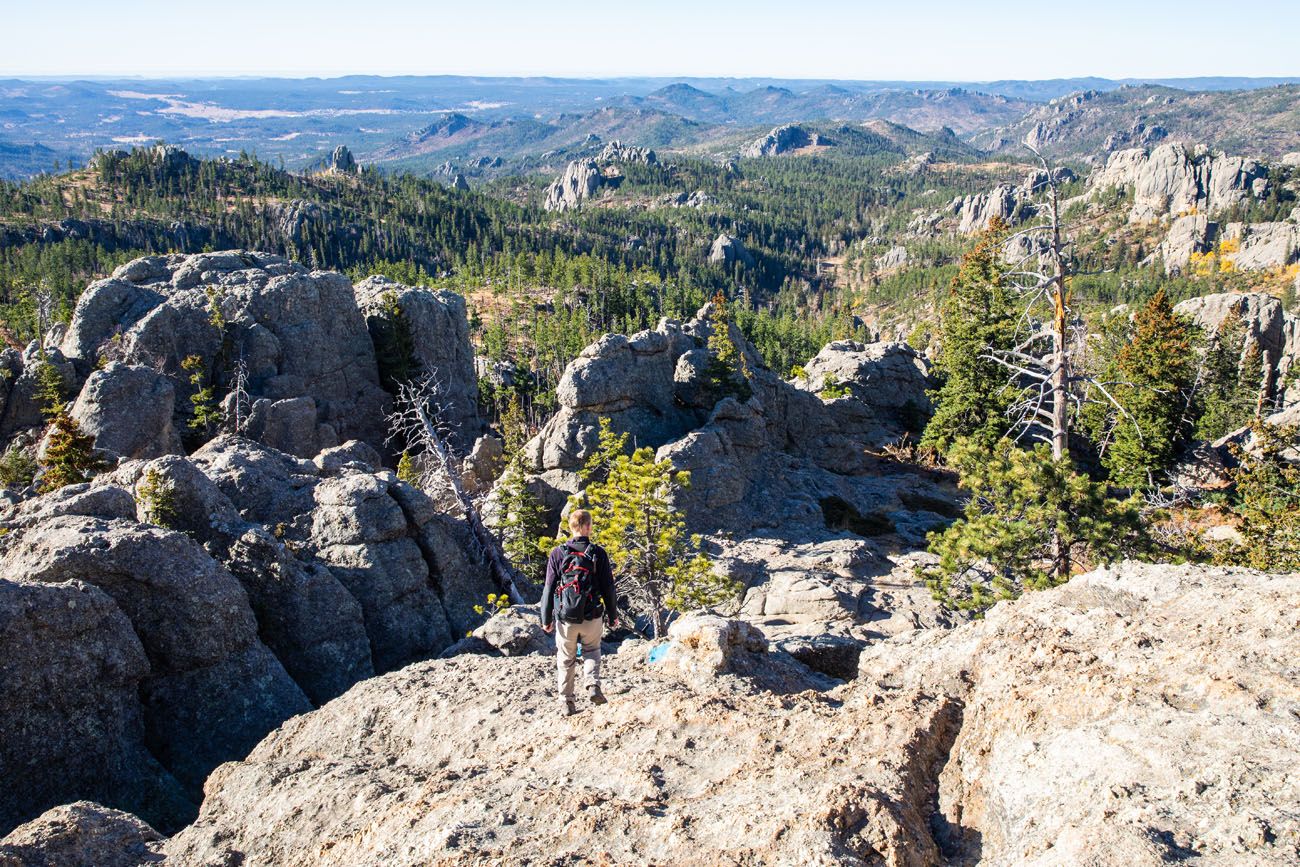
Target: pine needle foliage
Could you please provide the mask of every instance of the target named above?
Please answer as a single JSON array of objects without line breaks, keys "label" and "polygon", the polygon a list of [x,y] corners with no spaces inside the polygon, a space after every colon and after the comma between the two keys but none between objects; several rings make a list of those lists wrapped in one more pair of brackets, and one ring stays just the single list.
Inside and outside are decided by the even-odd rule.
[{"label": "pine needle foliage", "polygon": [[1198,439],[1212,442],[1249,424],[1255,416],[1262,384],[1262,359],[1257,343],[1246,349],[1247,331],[1241,316],[1234,311],[1224,319],[1217,330],[1209,339],[1202,364],[1202,381],[1197,395],[1198,413],[1195,434]]},{"label": "pine needle foliage", "polygon": [[1006,369],[988,357],[991,349],[1006,349],[1015,344],[1016,311],[1012,292],[1006,284],[1002,262],[1002,242],[1006,226],[996,220],[964,257],[940,308],[939,349],[933,368],[942,385],[930,395],[937,408],[923,434],[921,445],[945,451],[959,438],[972,438],[991,447],[1009,428],[1007,412],[1017,395],[1008,382]]},{"label": "pine needle foliage", "polygon": [[700,537],[688,535],[683,513],[673,505],[675,495],[690,485],[689,472],[677,471],[670,460],[656,460],[654,451],[646,446],[627,454],[627,435],[614,433],[607,418],[601,420],[598,448],[583,472],[588,487],[571,501],[592,511],[594,541],[603,546],[610,556],[620,595],[625,597],[633,613],[648,620],[655,638],[662,635],[671,612],[685,612],[713,607],[734,600],[741,589],[738,582],[715,571],[713,561],[700,551]]},{"label": "pine needle foliage", "polygon": [[94,452],[94,437],[85,433],[67,409],[63,406],[53,417],[45,453],[40,488],[43,493],[53,491],[68,485],[86,482],[96,472],[104,468],[104,463]]},{"label": "pine needle foliage", "polygon": [[201,356],[189,355],[182,360],[181,367],[189,373],[189,381],[194,389],[191,395],[192,415],[189,425],[194,430],[203,435],[219,426],[223,416],[217,401],[215,385],[208,381],[206,366]]},{"label": "pine needle foliage", "polygon": [[1277,426],[1257,421],[1251,426],[1256,446],[1250,449],[1238,447],[1234,449],[1239,465],[1234,472],[1234,510],[1241,520],[1240,529],[1244,543],[1242,550],[1234,553],[1233,559],[1252,568],[1280,572],[1300,570],[1300,464],[1290,459],[1300,447],[1300,426]]},{"label": "pine needle foliage", "polygon": [[1162,288],[1134,316],[1129,342],[1118,351],[1107,378],[1113,382],[1112,395],[1124,411],[1111,410],[1111,434],[1101,459],[1113,484],[1132,489],[1144,489],[1158,486],[1185,444],[1190,433],[1186,425],[1188,397],[1196,375],[1192,325],[1176,314]]},{"label": "pine needle foliage", "polygon": [[496,491],[499,519],[496,526],[496,532],[506,556],[517,570],[540,584],[544,577],[545,560],[550,540],[542,538],[546,535],[545,510],[528,484],[521,453],[517,451],[509,462],[498,484]]},{"label": "pine needle foliage", "polygon": [[1053,576],[1053,539],[1057,535],[1070,552],[1072,564],[1093,565],[1118,557],[1141,555],[1148,547],[1137,499],[1117,501],[1108,497],[1105,486],[1074,470],[1068,459],[1053,460],[1049,446],[1041,443],[1032,450],[1020,449],[1004,438],[990,451],[974,438],[958,439],[948,451],[949,463],[959,470],[962,487],[971,494],[963,517],[943,531],[929,534],[930,551],[940,557],[940,563],[923,575],[936,599],[954,608],[981,612],[1000,600],[1018,597],[1025,591],[1045,589],[1065,581]]},{"label": "pine needle foliage", "polygon": [[711,389],[718,399],[730,396],[743,403],[752,396],[752,388],[748,380],[744,357],[731,336],[730,314],[725,296],[719,291],[712,299],[709,318],[712,329],[707,341],[709,359],[706,375]]}]

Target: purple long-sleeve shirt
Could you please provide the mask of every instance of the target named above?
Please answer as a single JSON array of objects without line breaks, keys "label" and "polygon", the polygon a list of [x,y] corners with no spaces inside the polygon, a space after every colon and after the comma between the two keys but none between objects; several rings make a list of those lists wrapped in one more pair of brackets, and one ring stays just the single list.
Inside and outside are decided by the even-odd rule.
[{"label": "purple long-sleeve shirt", "polygon": [[554,607],[555,591],[560,582],[566,546],[572,545],[579,550],[587,550],[593,559],[595,570],[595,586],[599,597],[595,602],[595,607],[589,619],[600,619],[607,611],[611,622],[617,617],[617,605],[611,565],[608,555],[602,547],[592,542],[585,536],[571,538],[567,543],[556,546],[551,552],[548,558],[545,582],[541,602],[541,618],[543,626],[551,627],[554,617]]}]

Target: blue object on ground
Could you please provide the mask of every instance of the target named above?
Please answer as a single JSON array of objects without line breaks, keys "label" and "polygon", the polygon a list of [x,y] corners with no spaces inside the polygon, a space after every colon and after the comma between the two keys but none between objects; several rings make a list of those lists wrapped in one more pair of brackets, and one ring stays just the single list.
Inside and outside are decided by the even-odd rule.
[{"label": "blue object on ground", "polygon": [[668,649],[668,643],[661,643],[651,648],[647,658],[649,663],[658,663],[665,657]]}]

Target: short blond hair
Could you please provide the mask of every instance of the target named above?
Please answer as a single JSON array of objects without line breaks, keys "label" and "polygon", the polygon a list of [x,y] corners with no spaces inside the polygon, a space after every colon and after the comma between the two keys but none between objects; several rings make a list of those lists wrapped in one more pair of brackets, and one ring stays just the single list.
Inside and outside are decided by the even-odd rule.
[{"label": "short blond hair", "polygon": [[569,516],[568,521],[569,527],[572,532],[577,532],[585,528],[590,529],[592,525],[592,516],[590,511],[583,509],[575,509]]}]

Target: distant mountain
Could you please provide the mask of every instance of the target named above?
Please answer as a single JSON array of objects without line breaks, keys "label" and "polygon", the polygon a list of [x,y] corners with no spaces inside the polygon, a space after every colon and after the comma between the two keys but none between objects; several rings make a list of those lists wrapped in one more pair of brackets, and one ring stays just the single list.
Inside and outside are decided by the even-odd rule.
[{"label": "distant mountain", "polygon": [[71,158],[71,154],[59,153],[41,144],[19,144],[0,141],[0,180],[17,180],[47,171],[53,171],[57,164],[62,167]]},{"label": "distant mountain", "polygon": [[[1099,78],[974,83],[697,78],[620,78],[588,79],[439,76],[350,76],[328,79],[242,79],[0,80],[0,131],[7,143],[0,175],[19,178],[52,166],[53,158],[86,160],[95,149],[115,149],[164,140],[198,155],[234,157],[246,151],[296,169],[318,165],[340,144],[348,144],[363,162],[378,159],[398,165],[402,154],[420,159],[441,152],[454,159],[483,145],[499,154],[539,154],[569,146],[585,124],[651,147],[697,143],[716,137],[723,126],[736,130],[809,122],[862,122],[881,118],[923,131],[952,130],[980,141],[1015,140],[1025,116],[1041,109],[1042,103],[1073,92],[1118,93],[1117,106],[1133,100],[1133,93],[1161,93],[1177,98],[1207,97],[1214,106],[1218,95],[1277,114],[1283,110],[1265,104],[1294,98],[1294,90],[1278,90],[1273,79],[1197,78],[1124,88],[1124,82]],[[1265,125],[1260,130],[1285,140],[1284,124],[1277,131]],[[467,122],[485,125],[449,130],[446,124]],[[1056,117],[1054,106],[1028,125]],[[1104,141],[1116,124],[1106,122],[1107,132],[1090,138]],[[1173,121],[1155,120],[1172,133]],[[1231,120],[1231,110],[1213,115]]]},{"label": "distant mountain", "polygon": [[972,142],[993,152],[1022,152],[1025,139],[1057,157],[1088,157],[1127,147],[1150,145],[1165,139],[1187,140],[1206,144],[1237,154],[1272,157],[1300,149],[1300,85],[1290,84],[1257,89],[1191,92],[1163,86],[1127,86],[1108,92],[1088,91],[1063,97],[1032,110],[1016,122],[972,135]]},{"label": "distant mountain", "polygon": [[599,148],[603,143],[617,140],[653,148],[685,148],[716,139],[720,132],[712,125],[700,124],[666,112],[642,108],[611,106],[584,113],[565,113],[549,119],[521,118],[483,121],[457,114],[449,115],[431,125],[381,147],[361,154],[363,162],[422,173],[445,161],[465,165],[481,158],[502,160],[508,170],[526,169],[550,157],[566,159],[584,149]]},{"label": "distant mountain", "polygon": [[860,121],[882,118],[923,130],[937,130],[947,127],[963,134],[1016,121],[1035,105],[1029,101],[960,88],[893,90],[856,90],[830,83],[799,91],[771,84],[743,91],[729,88],[715,94],[680,82],[642,97],[626,96],[621,104],[673,112],[695,121],[743,125],[811,121]]}]

